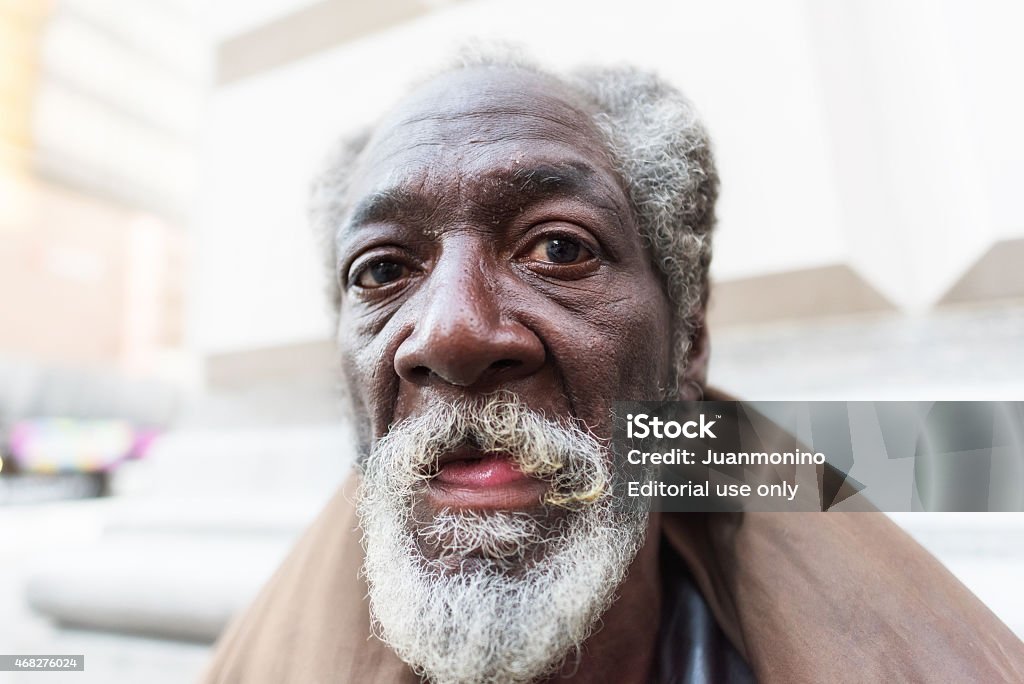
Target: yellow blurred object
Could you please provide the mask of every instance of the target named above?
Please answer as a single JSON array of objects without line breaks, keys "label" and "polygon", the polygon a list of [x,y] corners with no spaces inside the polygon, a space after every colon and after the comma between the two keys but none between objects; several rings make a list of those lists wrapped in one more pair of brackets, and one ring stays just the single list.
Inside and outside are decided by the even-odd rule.
[{"label": "yellow blurred object", "polygon": [[32,145],[31,111],[38,79],[40,42],[43,23],[50,9],[48,0],[0,0],[0,165],[13,169],[26,169]]}]

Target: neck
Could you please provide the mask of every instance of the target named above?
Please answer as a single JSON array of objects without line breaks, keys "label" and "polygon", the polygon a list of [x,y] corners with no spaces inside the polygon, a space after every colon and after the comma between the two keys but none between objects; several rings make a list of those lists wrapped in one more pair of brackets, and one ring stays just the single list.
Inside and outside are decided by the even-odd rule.
[{"label": "neck", "polygon": [[548,682],[559,682],[567,680],[586,681],[612,681],[624,684],[645,684],[650,681],[655,660],[661,613],[661,581],[659,565],[660,519],[658,514],[652,513],[648,524],[646,541],[631,565],[626,578],[617,592],[617,600],[602,617],[600,629],[585,641],[580,650],[578,658],[570,656],[560,670],[549,678]]}]

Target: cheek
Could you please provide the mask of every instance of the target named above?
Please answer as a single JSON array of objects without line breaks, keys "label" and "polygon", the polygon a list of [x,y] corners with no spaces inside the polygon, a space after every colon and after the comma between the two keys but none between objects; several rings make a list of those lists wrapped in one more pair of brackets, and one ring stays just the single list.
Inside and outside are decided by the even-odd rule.
[{"label": "cheek", "polygon": [[628,318],[628,330],[609,341],[609,353],[615,353],[621,361],[617,365],[616,381],[617,391],[613,400],[657,400],[661,398],[662,390],[670,379],[672,334],[667,304],[659,288],[647,298],[640,298],[622,314]]},{"label": "cheek", "polygon": [[564,379],[565,389],[579,417],[593,427],[609,425],[612,402],[619,400],[657,400],[662,398],[662,390],[670,380],[672,335],[670,305],[658,281],[651,277],[614,291],[622,294],[597,297],[593,306],[577,309],[557,322],[554,316],[546,317],[551,351],[556,358]]},{"label": "cheek", "polygon": [[391,419],[385,408],[392,406],[397,386],[397,377],[394,372],[394,346],[391,342],[395,336],[386,330],[380,330],[375,333],[361,327],[357,323],[346,325],[346,320],[342,318],[337,337],[341,371],[346,393],[350,401],[361,439],[371,439],[384,435]]},{"label": "cheek", "polygon": [[366,384],[364,379],[367,375],[363,370],[355,352],[357,348],[351,336],[343,333],[343,329],[339,329],[337,336],[337,349],[339,356],[339,368],[341,375],[341,393],[351,415],[361,443],[367,441],[370,436],[369,428],[368,399],[365,392]]}]

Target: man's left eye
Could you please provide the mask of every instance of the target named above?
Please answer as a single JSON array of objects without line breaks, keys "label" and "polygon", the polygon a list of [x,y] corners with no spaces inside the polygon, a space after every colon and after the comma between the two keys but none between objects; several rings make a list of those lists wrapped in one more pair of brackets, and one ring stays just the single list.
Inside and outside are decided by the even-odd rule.
[{"label": "man's left eye", "polygon": [[589,250],[579,242],[573,239],[559,236],[560,237],[546,237],[537,242],[529,253],[529,258],[537,261],[563,265],[577,264],[588,260],[593,256]]}]

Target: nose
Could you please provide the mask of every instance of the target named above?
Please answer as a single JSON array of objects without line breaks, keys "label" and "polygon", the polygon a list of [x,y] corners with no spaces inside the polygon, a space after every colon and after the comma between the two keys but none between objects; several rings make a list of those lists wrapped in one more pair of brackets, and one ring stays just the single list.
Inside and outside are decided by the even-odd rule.
[{"label": "nose", "polygon": [[543,343],[531,329],[504,311],[502,306],[505,295],[495,284],[493,277],[477,258],[453,258],[439,262],[422,289],[413,313],[416,317],[413,330],[396,351],[395,368],[401,379],[420,385],[439,381],[461,387],[480,387],[506,382],[531,375],[543,366],[546,353]]}]

